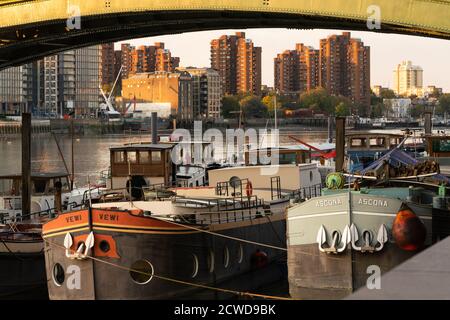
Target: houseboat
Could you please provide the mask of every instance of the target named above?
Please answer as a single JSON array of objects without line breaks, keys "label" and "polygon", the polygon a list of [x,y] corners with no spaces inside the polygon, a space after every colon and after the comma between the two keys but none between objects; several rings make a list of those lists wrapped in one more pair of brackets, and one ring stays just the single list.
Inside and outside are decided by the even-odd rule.
[{"label": "houseboat", "polygon": [[86,203],[89,193],[91,198],[98,198],[100,189],[92,190],[88,188],[76,188],[72,189],[68,174],[63,173],[32,173],[31,178],[31,213],[27,216],[22,214],[21,174],[0,176],[0,273],[0,297],[5,298],[17,298],[44,299],[48,298],[44,256],[43,252],[44,248],[43,240],[41,236],[42,223],[53,217],[58,213],[80,207]]},{"label": "houseboat", "polygon": [[[50,299],[211,299],[235,297],[238,292],[258,291],[260,287],[286,278],[286,227],[285,210],[291,202],[299,201],[320,194],[320,176],[316,164],[302,163],[303,159],[293,152],[289,156],[293,163],[266,165],[256,162],[248,165],[216,169],[208,172],[209,186],[173,187],[173,172],[169,158],[170,146],[154,147],[151,151],[161,152],[160,160],[145,171],[138,171],[140,152],[136,166],[126,165],[129,149],[112,148],[112,159],[120,161],[112,164],[112,184],[125,183],[130,171],[142,174],[147,186],[142,188],[145,201],[135,198],[125,202],[97,203],[88,209],[63,214],[45,224],[43,228],[45,243],[46,270],[49,281]],[[168,182],[169,186],[155,184]],[[152,155],[146,154],[145,158],[152,159]]]},{"label": "houseboat", "polygon": [[329,176],[327,186],[320,196],[290,207],[287,211],[287,232],[289,283],[291,297],[298,299],[337,299],[345,297],[357,289],[370,283],[374,272],[383,274],[423,249],[450,234],[450,218],[448,188],[450,180],[439,173],[439,166],[433,161],[418,161],[400,148],[393,148],[357,174],[337,172]]}]

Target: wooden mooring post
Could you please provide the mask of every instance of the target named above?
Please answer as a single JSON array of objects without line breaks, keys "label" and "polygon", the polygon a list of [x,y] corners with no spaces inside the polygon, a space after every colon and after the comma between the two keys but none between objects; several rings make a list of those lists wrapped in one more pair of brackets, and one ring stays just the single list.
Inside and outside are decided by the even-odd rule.
[{"label": "wooden mooring post", "polygon": [[31,113],[23,113],[22,116],[22,174],[22,216],[30,217],[31,209],[31,130],[32,132],[31,123]]}]

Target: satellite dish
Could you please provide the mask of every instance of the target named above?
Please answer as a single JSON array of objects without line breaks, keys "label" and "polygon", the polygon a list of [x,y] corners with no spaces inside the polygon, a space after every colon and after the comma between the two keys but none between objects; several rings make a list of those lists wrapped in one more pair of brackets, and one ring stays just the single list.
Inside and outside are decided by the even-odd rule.
[{"label": "satellite dish", "polygon": [[236,188],[240,187],[242,183],[240,178],[236,176],[234,176],[230,178],[229,183],[231,187]]}]

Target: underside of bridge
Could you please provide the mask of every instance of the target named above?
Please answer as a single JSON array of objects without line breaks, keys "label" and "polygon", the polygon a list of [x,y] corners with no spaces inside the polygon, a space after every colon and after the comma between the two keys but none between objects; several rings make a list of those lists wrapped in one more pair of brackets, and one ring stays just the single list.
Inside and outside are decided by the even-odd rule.
[{"label": "underside of bridge", "polygon": [[[141,0],[142,6],[154,6],[152,10],[131,8],[131,2],[135,6],[137,0],[79,1],[79,6],[85,6],[89,14],[81,14],[81,28],[70,30],[67,25],[66,7],[56,10],[58,14],[50,12],[50,8],[67,6],[68,2],[60,0],[7,0],[0,4],[0,69],[23,64],[37,59],[63,51],[97,44],[151,36],[173,34],[186,32],[225,29],[268,28],[311,29],[315,28],[328,29],[357,30],[367,31],[367,5],[372,1],[360,0],[334,0],[332,4],[342,2],[333,9],[321,8],[306,14],[304,6],[316,6],[331,2],[316,0],[312,2],[296,0],[245,0],[227,0],[235,5],[233,10],[216,8],[212,10],[193,8],[189,10],[168,9],[158,10],[165,2],[160,0]],[[371,30],[376,32],[406,34],[450,39],[450,2],[446,0],[376,0],[385,3],[382,13],[390,12],[390,19],[382,19],[381,29]],[[417,14],[425,1],[432,14],[439,16],[438,22],[431,18]],[[106,13],[110,9],[99,6],[105,1],[106,5],[114,4],[120,12]],[[201,3],[196,0],[177,0],[177,5],[184,3]],[[347,14],[340,16],[335,14],[342,8],[347,10]],[[210,3],[211,7],[215,6],[213,0],[202,0],[201,4]],[[404,9],[405,22],[401,20],[404,12],[398,12],[397,6]],[[257,7],[262,5],[267,5],[267,11]],[[270,8],[271,4],[285,7]],[[131,9],[122,8],[127,3]],[[349,7],[358,3],[360,7]],[[167,6],[176,6],[170,2]]]}]

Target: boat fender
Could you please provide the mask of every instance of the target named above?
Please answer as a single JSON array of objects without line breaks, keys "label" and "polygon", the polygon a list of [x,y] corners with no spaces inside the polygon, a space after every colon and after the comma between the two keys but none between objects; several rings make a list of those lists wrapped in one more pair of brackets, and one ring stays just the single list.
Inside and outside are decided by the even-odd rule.
[{"label": "boat fender", "polygon": [[400,210],[397,214],[392,227],[392,234],[397,245],[402,249],[408,251],[414,251],[420,249],[424,246],[426,237],[426,229],[424,225],[418,216],[409,208],[405,208]]},{"label": "boat fender", "polygon": [[247,197],[251,197],[253,194],[253,187],[251,181],[248,181],[246,187],[246,193]]}]

